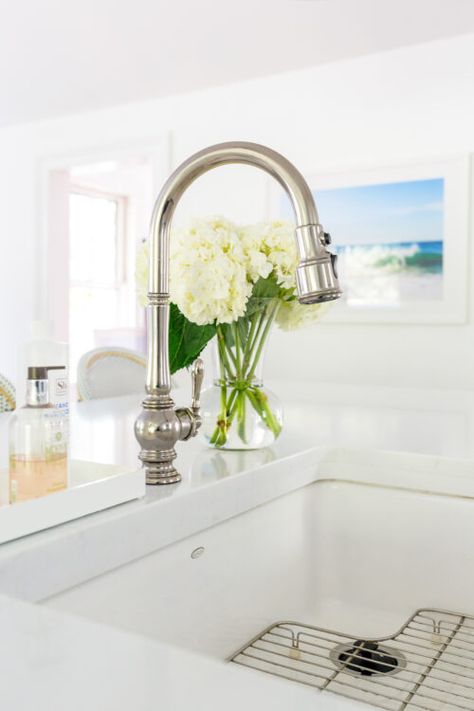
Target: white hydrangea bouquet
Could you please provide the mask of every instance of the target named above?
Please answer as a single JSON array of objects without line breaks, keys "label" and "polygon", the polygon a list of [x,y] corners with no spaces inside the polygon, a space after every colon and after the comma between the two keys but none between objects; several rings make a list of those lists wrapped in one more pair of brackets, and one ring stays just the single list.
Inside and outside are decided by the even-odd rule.
[{"label": "white hydrangea bouquet", "polygon": [[[185,229],[173,235],[171,249],[170,289],[171,296],[170,327],[170,364],[172,373],[192,363],[211,338],[216,337],[216,359],[217,372],[213,387],[202,394],[203,433],[212,446],[230,449],[252,449],[270,445],[282,431],[282,412],[278,400],[263,388],[261,377],[264,350],[273,322],[285,331],[311,324],[321,315],[326,305],[300,305],[296,297],[295,274],[297,259],[293,225],[282,220],[246,226],[239,226],[221,217],[210,218],[195,220]],[[139,255],[137,266],[137,283],[141,302],[146,303],[148,260],[148,248],[145,244]]]}]

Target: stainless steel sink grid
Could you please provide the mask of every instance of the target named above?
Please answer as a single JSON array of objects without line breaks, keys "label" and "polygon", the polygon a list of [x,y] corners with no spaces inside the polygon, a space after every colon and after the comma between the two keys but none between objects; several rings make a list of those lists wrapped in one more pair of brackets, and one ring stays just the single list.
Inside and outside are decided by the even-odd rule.
[{"label": "stainless steel sink grid", "polygon": [[271,625],[242,648],[232,657],[231,661],[258,670],[386,709],[400,711],[406,709],[432,711],[474,711],[474,616],[432,609],[421,609],[416,612],[395,635],[377,639],[365,639],[293,622],[284,622]]}]

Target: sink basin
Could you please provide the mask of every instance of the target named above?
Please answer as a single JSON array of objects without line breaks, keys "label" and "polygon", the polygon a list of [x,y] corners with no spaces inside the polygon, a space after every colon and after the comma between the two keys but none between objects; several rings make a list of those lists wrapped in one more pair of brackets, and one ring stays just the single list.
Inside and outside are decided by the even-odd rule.
[{"label": "sink basin", "polygon": [[285,619],[342,632],[356,640],[394,635],[419,608],[438,608],[455,612],[474,613],[474,557],[474,499],[347,481],[322,480],[311,484],[43,601],[49,606],[225,660],[265,628]]},{"label": "sink basin", "polygon": [[[41,601],[45,605],[173,645],[222,661],[234,661],[243,674],[255,673],[255,669],[377,706],[390,711],[472,711],[474,707],[474,548],[474,474],[471,462],[388,453],[366,453],[354,450],[319,453],[317,462],[314,451],[220,483],[203,490],[207,520],[220,522],[129,562]],[[152,523],[159,531],[177,520],[176,531],[182,530],[203,500],[191,492],[175,500],[174,519],[157,507]],[[243,512],[222,520],[226,512]]]}]

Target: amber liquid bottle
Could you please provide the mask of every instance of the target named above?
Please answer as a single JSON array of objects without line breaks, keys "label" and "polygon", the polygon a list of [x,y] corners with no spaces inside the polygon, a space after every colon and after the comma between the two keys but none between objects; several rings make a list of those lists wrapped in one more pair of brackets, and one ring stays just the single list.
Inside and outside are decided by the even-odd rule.
[{"label": "amber liquid bottle", "polygon": [[9,438],[9,481],[10,503],[16,503],[44,496],[66,488],[68,481],[68,460],[67,456],[68,438],[68,419],[49,404],[48,369],[29,367],[26,394],[26,405],[14,414],[10,423]]}]

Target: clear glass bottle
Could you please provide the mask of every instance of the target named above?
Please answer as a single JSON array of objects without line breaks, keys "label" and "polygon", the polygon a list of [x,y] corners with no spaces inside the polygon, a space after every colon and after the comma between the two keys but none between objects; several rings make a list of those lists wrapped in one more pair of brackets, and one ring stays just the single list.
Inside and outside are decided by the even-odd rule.
[{"label": "clear glass bottle", "polygon": [[66,488],[68,481],[68,426],[67,417],[51,405],[49,399],[48,370],[42,367],[29,367],[26,391],[26,405],[15,413],[10,421],[9,440],[9,472],[10,504],[41,497]]}]

